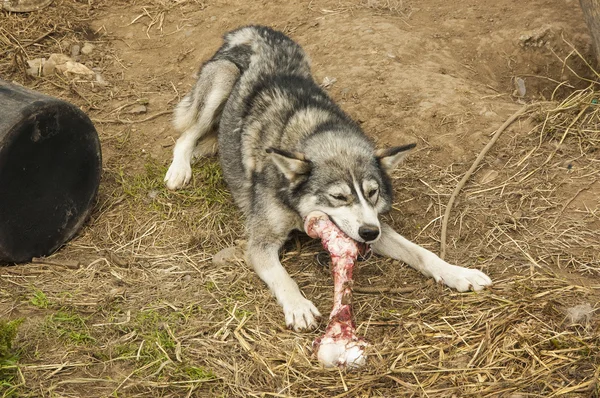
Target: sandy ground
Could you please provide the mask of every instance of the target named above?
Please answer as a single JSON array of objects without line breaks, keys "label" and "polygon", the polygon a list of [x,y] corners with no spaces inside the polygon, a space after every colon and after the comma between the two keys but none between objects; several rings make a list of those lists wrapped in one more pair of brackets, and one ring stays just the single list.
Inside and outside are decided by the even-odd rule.
[{"label": "sandy ground", "polygon": [[[19,372],[5,376],[6,391],[25,396],[370,396],[495,397],[598,396],[599,323],[596,310],[600,299],[600,196],[599,119],[591,102],[594,97],[593,72],[582,59],[591,59],[590,39],[576,0],[540,1],[330,1],[158,1],[53,3],[45,12],[68,29],[23,50],[25,60],[59,51],[69,55],[74,44],[94,43],[94,50],[79,59],[97,71],[109,85],[52,77],[26,78],[17,58],[4,60],[5,78],[78,104],[95,122],[103,147],[104,172],[96,209],[80,235],[44,263],[0,268],[0,318],[23,320],[16,338]],[[408,294],[357,294],[356,315],[360,333],[374,343],[368,367],[355,373],[320,370],[309,345],[318,332],[295,333],[285,329],[281,311],[262,283],[241,260],[215,267],[210,257],[244,237],[242,225],[213,158],[198,163],[191,188],[173,194],[161,185],[176,136],[170,124],[170,111],[192,85],[199,65],[219,47],[223,32],[253,22],[283,30],[302,45],[311,58],[315,80],[336,79],[327,91],[382,147],[417,142],[417,149],[395,176],[396,204],[388,219],[407,237],[439,253],[441,218],[453,189],[496,129],[525,103],[551,101],[546,107],[518,120],[507,129],[459,196],[449,221],[447,261],[484,270],[496,281],[493,289],[479,294],[460,294],[433,284],[404,265],[380,258],[360,264],[357,284],[384,287],[416,287]],[[320,247],[304,237],[293,237],[282,259],[307,296],[326,314],[331,304],[331,279],[313,260]],[[0,14],[0,30],[11,44],[8,21],[26,26],[29,17]],[[570,317],[575,306],[585,309],[583,317]],[[24,29],[12,36],[35,38]],[[521,78],[526,92],[517,88]]]}]

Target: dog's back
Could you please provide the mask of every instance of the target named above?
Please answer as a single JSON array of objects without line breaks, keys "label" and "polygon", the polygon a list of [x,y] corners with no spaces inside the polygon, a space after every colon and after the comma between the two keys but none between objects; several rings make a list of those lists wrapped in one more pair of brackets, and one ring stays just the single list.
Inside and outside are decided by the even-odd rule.
[{"label": "dog's back", "polygon": [[[280,144],[285,115],[291,112],[290,90],[294,83],[302,82],[302,87],[312,82],[309,62],[302,48],[282,33],[263,26],[250,26],[235,30],[225,35],[223,46],[218,50],[213,59],[226,59],[237,66],[241,74],[227,101],[220,121],[218,143],[220,159],[224,177],[238,205],[247,213],[252,206],[253,175],[264,173],[265,149],[271,146]],[[273,181],[276,177],[267,171],[265,176],[268,181]]]},{"label": "dog's back", "polygon": [[314,81],[311,75],[309,61],[301,47],[282,33],[260,26],[252,26],[236,30],[226,35],[224,44],[214,56],[212,60],[225,60],[237,66],[240,76],[225,105],[219,122],[218,137],[220,158],[224,176],[239,206],[248,214],[256,199],[256,185],[264,185],[267,191],[277,191],[289,184],[275,165],[267,150],[272,147],[289,153],[306,152],[306,137],[317,132],[320,126],[336,126],[345,133],[341,140],[352,139],[351,134],[360,141],[358,148],[372,148],[370,143],[355,124],[346,116]]},{"label": "dog's back", "polygon": [[[283,33],[264,26],[247,26],[228,32],[224,37],[224,43],[211,60],[227,60],[235,64],[242,75],[240,88],[253,89],[242,82],[259,82],[264,79],[277,75],[301,76],[310,79],[311,75],[309,61],[302,48]],[[244,96],[247,92],[240,91],[238,95]]]}]

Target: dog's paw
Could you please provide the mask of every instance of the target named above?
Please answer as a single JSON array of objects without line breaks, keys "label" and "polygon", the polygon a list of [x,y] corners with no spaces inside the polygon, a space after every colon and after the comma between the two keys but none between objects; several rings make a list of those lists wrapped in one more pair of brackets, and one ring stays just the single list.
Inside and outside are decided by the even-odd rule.
[{"label": "dog's paw", "polygon": [[492,280],[484,273],[478,270],[465,268],[449,264],[444,262],[444,265],[436,267],[438,272],[434,273],[433,277],[437,282],[441,282],[450,287],[455,289],[460,292],[465,292],[470,290],[479,291],[492,284]]},{"label": "dog's paw", "polygon": [[303,297],[302,298],[286,305],[283,308],[287,327],[297,332],[305,330],[311,330],[317,328],[317,320],[321,315],[319,311],[310,300],[308,300]]},{"label": "dog's paw", "polygon": [[175,190],[181,188],[189,182],[192,176],[192,170],[190,164],[187,162],[174,160],[170,166],[165,176],[164,181],[168,189]]}]

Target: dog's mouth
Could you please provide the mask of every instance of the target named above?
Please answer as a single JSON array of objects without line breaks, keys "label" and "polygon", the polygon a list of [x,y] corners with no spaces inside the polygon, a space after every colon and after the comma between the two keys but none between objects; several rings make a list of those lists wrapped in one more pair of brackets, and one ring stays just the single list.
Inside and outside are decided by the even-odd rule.
[{"label": "dog's mouth", "polygon": [[[364,241],[360,241],[350,237],[330,215],[324,212],[317,212],[326,217],[337,227],[337,229],[352,239],[355,243],[358,250],[358,255],[356,259],[359,262],[365,261],[371,258],[373,252],[372,252],[370,244]],[[319,264],[324,267],[329,268],[330,258],[330,253],[327,251],[322,251],[316,254],[316,259]],[[305,224],[304,228],[307,233],[312,236],[308,229],[306,222],[311,218],[311,214],[305,218]],[[315,214],[311,213],[313,215]]]},{"label": "dog's mouth", "polygon": [[347,233],[336,221],[333,217],[326,213],[325,213],[330,220],[334,223],[339,230],[343,232],[357,243],[359,247],[359,252],[364,245],[367,251],[370,246],[370,245],[374,243],[378,240],[380,236],[379,236],[375,239],[371,241],[366,241],[361,238],[360,237],[356,238]]},{"label": "dog's mouth", "polygon": [[[341,232],[348,236],[329,214],[321,211],[315,211],[308,214],[304,219],[304,231],[313,238],[317,238],[319,234],[315,234],[311,224],[315,218],[326,218]],[[372,253],[369,243],[362,241],[358,241],[350,237],[355,243],[358,250],[358,255],[356,259],[358,261],[366,261],[371,257]],[[317,262],[322,266],[329,268],[330,260],[330,254],[327,250],[317,253],[316,258]]]},{"label": "dog's mouth", "polygon": [[359,251],[358,261],[365,261],[369,259],[372,255],[372,252],[370,244],[363,242],[357,242],[357,244]]},{"label": "dog's mouth", "polygon": [[337,228],[352,239],[358,244],[368,244],[364,241],[359,239],[356,239],[349,234],[343,229],[341,225],[337,223],[334,217],[326,213],[325,212],[326,215]]},{"label": "dog's mouth", "polygon": [[374,242],[367,242],[360,240],[355,239],[346,233],[342,227],[336,222],[335,218],[327,213],[323,212],[329,219],[339,230],[343,232],[356,242],[359,252],[358,261],[363,261],[368,259],[371,257],[372,253],[370,245]]}]

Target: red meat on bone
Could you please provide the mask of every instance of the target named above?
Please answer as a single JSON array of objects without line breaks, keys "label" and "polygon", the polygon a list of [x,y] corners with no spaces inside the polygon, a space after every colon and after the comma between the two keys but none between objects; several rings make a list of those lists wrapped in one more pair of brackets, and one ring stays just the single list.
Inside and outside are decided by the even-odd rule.
[{"label": "red meat on bone", "polygon": [[359,253],[358,243],[342,232],[323,212],[315,212],[306,217],[304,228],[307,234],[314,238],[320,238],[323,246],[330,253],[332,264],[332,271],[334,283],[334,292],[333,307],[325,334],[315,339],[313,343],[313,348],[320,362],[326,367],[348,367],[353,368],[361,366],[366,362],[366,355],[364,351],[368,344],[363,338],[356,336],[352,307],[352,277],[354,265]]}]

